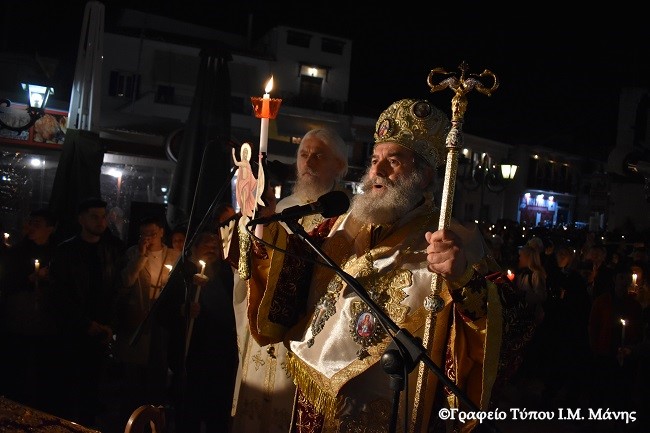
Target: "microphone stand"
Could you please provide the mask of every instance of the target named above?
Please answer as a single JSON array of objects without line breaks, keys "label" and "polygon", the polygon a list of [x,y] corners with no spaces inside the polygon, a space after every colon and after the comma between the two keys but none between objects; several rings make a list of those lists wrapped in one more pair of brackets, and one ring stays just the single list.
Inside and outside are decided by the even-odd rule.
[{"label": "microphone stand", "polygon": [[[421,360],[439,379],[443,384],[449,388],[470,411],[479,412],[480,410],[454,382],[449,379],[446,375],[433,361],[428,355],[426,349],[422,344],[419,338],[414,337],[407,329],[400,328],[390,317],[369,295],[363,286],[353,277],[344,271],[312,241],[298,221],[289,219],[285,222],[295,235],[309,245],[342,280],[346,282],[361,299],[373,312],[389,335],[393,336],[393,342],[396,347],[389,346],[382,357],[382,363],[384,370],[391,375],[391,387],[394,391],[394,397],[389,432],[396,432],[397,413],[399,405],[399,396],[404,384],[404,379],[398,371],[408,369],[409,374]],[[498,431],[491,421],[486,419],[482,424],[494,432]]]}]

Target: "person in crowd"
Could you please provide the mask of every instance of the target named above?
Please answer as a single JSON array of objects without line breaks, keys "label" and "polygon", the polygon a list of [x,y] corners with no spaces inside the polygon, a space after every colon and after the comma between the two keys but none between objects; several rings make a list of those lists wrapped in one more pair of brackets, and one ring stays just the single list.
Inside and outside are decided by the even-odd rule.
[{"label": "person in crowd", "polygon": [[213,230],[199,232],[191,247],[189,258],[183,262],[183,282],[173,281],[167,290],[172,290],[163,297],[155,315],[168,327],[170,334],[170,366],[174,375],[176,430],[185,433],[221,433],[229,430],[233,395],[238,362],[236,332],[232,298],[233,284],[232,268],[222,257],[219,238]]},{"label": "person in crowd", "polygon": [[81,232],[56,246],[49,270],[53,286],[53,299],[60,323],[64,341],[60,351],[67,354],[68,367],[63,371],[68,385],[66,395],[73,399],[69,406],[72,412],[68,418],[85,426],[96,426],[103,402],[100,388],[111,359],[116,304],[120,282],[119,263],[125,252],[124,243],[107,230],[106,202],[98,198],[87,198],[78,205],[78,221]]},{"label": "person in crowd", "polygon": [[620,347],[633,346],[642,342],[642,309],[640,304],[628,291],[631,275],[627,272],[616,274],[613,285],[593,301],[588,324],[589,341],[593,362],[592,376],[599,379],[592,381],[593,387],[590,394],[590,406],[623,410],[629,406],[631,396],[629,392],[633,382],[633,374],[637,366],[631,362],[620,362],[618,350]]},{"label": "person in crowd", "polygon": [[108,224],[108,230],[114,235],[120,239],[124,240],[126,234],[125,231],[126,220],[125,219],[124,211],[121,207],[117,206],[113,206],[109,211],[107,216]]},{"label": "person in crowd", "polygon": [[538,249],[528,244],[522,247],[519,251],[519,255],[518,272],[516,278],[516,287],[524,292],[528,306],[533,309],[537,322],[540,323],[544,320],[544,314],[543,305],[547,298],[547,283],[546,285],[547,274],[545,269],[541,262],[540,253]]},{"label": "person in crowd", "polygon": [[[517,350],[529,337],[535,324],[522,299],[488,256],[489,250],[476,227],[471,229],[452,221],[450,229],[436,230],[439,214],[432,200],[436,166],[444,160],[444,144],[449,125],[446,115],[425,100],[403,99],[392,104],[381,114],[376,124],[374,149],[370,165],[362,180],[364,193],[355,196],[348,214],[326,220],[310,233],[326,254],[348,274],[357,279],[370,296],[399,326],[421,338],[429,322],[432,342],[427,353],[436,364],[445,366],[445,371],[473,403],[485,410],[493,404],[504,383],[516,368],[520,356]],[[260,251],[253,255],[250,308],[257,320],[257,332],[271,343],[285,341],[289,351],[287,367],[297,385],[292,427],[295,432],[320,432],[387,431],[391,417],[393,391],[389,378],[379,361],[391,340],[375,312],[331,268],[316,265],[308,259],[314,255],[291,235],[283,248],[286,252],[284,264],[269,258],[270,252]],[[397,426],[411,421],[416,432],[443,429],[437,414],[440,407],[463,407],[456,395],[445,392],[436,375],[425,374],[424,392],[415,397],[418,373],[408,375],[408,394],[401,394]],[[442,308],[431,322],[427,320],[430,295]],[[281,224],[271,223],[265,229],[264,237],[272,240],[276,231],[282,230]],[[439,292],[431,283],[436,273],[444,280]],[[454,427],[469,432],[477,423],[469,422]],[[418,398],[418,416],[413,422],[414,398]],[[357,326],[368,315],[371,326]]]},{"label": "person in crowd", "polygon": [[531,342],[527,346],[523,356],[523,364],[518,373],[518,380],[523,387],[533,381],[540,379],[541,369],[541,357],[545,349],[544,344],[547,330],[546,326],[541,326],[545,316],[544,305],[547,299],[547,273],[541,262],[540,254],[543,254],[543,245],[540,238],[534,237],[519,249],[518,268],[514,282],[517,289],[525,296],[527,308],[534,317],[537,326]]},{"label": "person in crowd", "polygon": [[548,274],[556,269],[557,265],[555,253],[555,242],[549,237],[544,237],[543,240],[544,249],[540,256],[541,261],[542,265]]},{"label": "person in crowd", "polygon": [[138,222],[139,242],[126,250],[126,263],[121,273],[122,281],[122,290],[118,301],[115,355],[125,374],[125,388],[123,392],[123,414],[126,418],[124,424],[134,409],[143,404],[163,405],[167,403],[168,356],[166,347],[168,339],[162,326],[148,314],[168,281],[169,276],[179,257],[180,252],[163,244],[164,224],[157,216],[146,216]]},{"label": "person in crowd", "polygon": [[[569,245],[561,244],[555,248],[556,266],[552,267],[547,280],[549,288],[547,301],[544,307],[545,313],[544,320],[538,331],[543,329],[541,346],[547,349],[540,352],[542,374],[544,385],[542,402],[549,405],[554,402],[560,391],[564,388],[566,397],[565,407],[577,407],[588,380],[585,372],[589,371],[590,358],[588,334],[588,323],[591,306],[591,299],[588,292],[586,279],[572,266],[575,255],[574,250]],[[552,346],[554,350],[547,350]]]},{"label": "person in crowd", "polygon": [[[246,313],[248,302],[248,286],[244,282],[235,286],[239,295],[235,295],[241,363],[238,386],[237,405],[234,409],[233,432],[287,432],[290,424],[291,412],[295,391],[295,386],[286,369],[287,359],[287,350],[282,343],[272,343],[258,334],[254,317],[248,317]],[[272,188],[265,196],[265,205],[259,216],[266,216],[293,206],[300,205],[315,201],[322,195],[334,189],[342,189],[341,182],[347,172],[347,151],[345,142],[335,131],[328,129],[312,129],[303,136],[296,154],[296,182],[293,187],[292,194],[282,199],[275,206]],[[323,221],[322,215],[317,214],[301,218],[299,222],[306,231],[310,231]],[[274,251],[270,252],[277,260],[281,253]]]},{"label": "person in crowd", "polygon": [[0,346],[6,349],[0,357],[0,394],[53,414],[61,412],[58,395],[63,382],[59,380],[59,371],[61,367],[59,349],[60,332],[55,319],[56,315],[51,304],[51,290],[49,274],[50,261],[55,247],[52,238],[57,222],[56,216],[47,209],[38,209],[30,212],[25,227],[25,237],[16,244],[9,248],[2,261],[2,266],[6,271],[0,279],[1,294],[0,305]]},{"label": "person in crowd", "polygon": [[600,295],[604,293],[610,292],[613,286],[616,272],[606,264],[607,254],[606,248],[600,244],[595,244],[588,249],[584,269],[588,283],[588,288],[593,301]]},{"label": "person in crowd", "polygon": [[182,253],[186,238],[187,228],[186,224],[182,224],[176,226],[172,229],[169,237],[170,239],[170,245],[172,248],[180,253]]}]

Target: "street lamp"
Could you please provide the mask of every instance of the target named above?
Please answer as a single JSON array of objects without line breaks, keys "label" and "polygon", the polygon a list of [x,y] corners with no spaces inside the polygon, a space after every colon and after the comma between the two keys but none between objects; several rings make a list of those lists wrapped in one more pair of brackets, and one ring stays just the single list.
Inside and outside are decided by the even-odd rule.
[{"label": "street lamp", "polygon": [[500,165],[502,177],[505,180],[513,180],[515,176],[518,166],[510,162],[505,162]]},{"label": "street lamp", "polygon": [[11,108],[11,101],[8,99],[0,99],[0,129],[6,129],[17,132],[21,132],[29,129],[40,118],[45,114],[45,109],[49,96],[54,93],[53,87],[25,83],[21,83],[22,88],[27,92],[27,107],[26,111],[27,115]]},{"label": "street lamp", "polygon": [[487,219],[488,213],[484,205],[485,189],[494,193],[501,193],[505,188],[507,183],[514,179],[518,166],[511,162],[506,162],[496,165],[491,162],[492,158],[486,153],[481,154],[475,154],[473,159],[464,156],[459,159],[459,166],[463,166],[463,170],[459,170],[460,179],[460,183],[467,191],[474,191],[480,188],[479,220],[483,221]]}]

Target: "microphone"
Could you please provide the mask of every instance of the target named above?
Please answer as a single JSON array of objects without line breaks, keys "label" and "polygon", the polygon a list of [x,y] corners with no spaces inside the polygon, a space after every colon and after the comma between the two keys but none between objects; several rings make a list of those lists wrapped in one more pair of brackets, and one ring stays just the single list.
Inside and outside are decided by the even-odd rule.
[{"label": "microphone", "polygon": [[304,216],[316,214],[321,214],[323,217],[328,218],[340,215],[348,210],[350,203],[349,199],[346,193],[342,191],[331,191],[319,197],[317,201],[303,205],[298,205],[287,208],[281,212],[270,216],[253,219],[247,225],[249,226],[287,220],[298,219]]}]

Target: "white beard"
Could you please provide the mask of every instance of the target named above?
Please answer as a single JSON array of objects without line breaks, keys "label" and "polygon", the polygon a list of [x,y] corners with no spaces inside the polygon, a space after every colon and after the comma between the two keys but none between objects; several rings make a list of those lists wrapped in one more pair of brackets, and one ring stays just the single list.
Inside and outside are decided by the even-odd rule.
[{"label": "white beard", "polygon": [[303,176],[298,175],[297,180],[291,192],[303,201],[307,202],[311,202],[315,201],[324,194],[332,190],[333,185],[329,184],[325,185],[319,177]]},{"label": "white beard", "polygon": [[[371,180],[367,172],[362,179],[364,193],[356,195],[353,199],[350,212],[355,219],[377,225],[382,224],[391,224],[407,213],[414,209],[423,197],[421,185],[423,178],[419,172],[415,171],[408,176],[391,182],[388,178],[376,177]],[[378,195],[372,192],[374,183],[384,185],[383,193]]]}]

